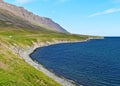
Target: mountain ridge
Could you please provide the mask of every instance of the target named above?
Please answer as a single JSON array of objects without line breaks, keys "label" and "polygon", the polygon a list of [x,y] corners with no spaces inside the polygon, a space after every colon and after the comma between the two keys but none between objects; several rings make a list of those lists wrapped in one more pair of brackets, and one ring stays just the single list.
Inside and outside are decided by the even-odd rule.
[{"label": "mountain ridge", "polygon": [[67,31],[58,24],[54,22],[54,21],[49,18],[45,17],[41,17],[37,15],[36,15],[31,12],[27,10],[22,7],[19,7],[8,3],[3,1],[4,0],[0,0],[0,8],[9,12],[19,17],[24,20],[29,22],[34,25],[39,26],[40,26],[49,30],[56,31],[57,32],[68,33],[68,31]]}]

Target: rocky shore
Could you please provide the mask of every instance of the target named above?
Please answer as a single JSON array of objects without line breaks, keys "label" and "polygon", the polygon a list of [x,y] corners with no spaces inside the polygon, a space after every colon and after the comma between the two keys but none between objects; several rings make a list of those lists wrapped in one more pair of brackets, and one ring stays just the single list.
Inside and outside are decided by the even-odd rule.
[{"label": "rocky shore", "polygon": [[63,86],[78,86],[75,84],[76,83],[71,80],[66,79],[62,77],[60,77],[51,72],[42,65],[37,62],[33,61],[30,57],[31,52],[32,53],[38,48],[51,45],[61,43],[69,43],[66,41],[57,41],[55,42],[51,42],[41,43],[43,42],[39,43],[33,43],[35,44],[31,47],[28,47],[28,49],[24,49],[20,47],[11,46],[13,47],[11,47],[12,51],[19,55],[21,57],[29,64],[38,70],[41,71],[48,76],[54,80],[59,83]]},{"label": "rocky shore", "polygon": [[[50,42],[42,43],[44,42],[33,43],[33,45],[31,48],[29,45],[27,49],[24,49],[16,45],[14,46],[10,46],[9,49],[10,49],[16,54],[23,58],[26,62],[38,70],[41,71],[48,76],[54,80],[59,83],[63,86],[77,86],[74,81],[66,79],[62,77],[60,77],[56,75],[44,67],[42,66],[44,65],[39,64],[39,63],[32,60],[30,56],[31,52],[32,53],[38,48],[51,45],[55,44],[64,43],[74,43],[70,41],[53,41],[55,42]],[[76,42],[85,42],[91,40],[91,38],[89,38],[89,39],[81,41],[73,41]],[[84,85],[79,85],[82,86]]]}]

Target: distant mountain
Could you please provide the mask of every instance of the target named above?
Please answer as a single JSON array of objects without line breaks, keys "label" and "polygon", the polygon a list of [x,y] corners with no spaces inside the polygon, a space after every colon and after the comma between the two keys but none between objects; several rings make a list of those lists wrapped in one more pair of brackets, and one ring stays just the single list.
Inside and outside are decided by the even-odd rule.
[{"label": "distant mountain", "polygon": [[18,7],[14,5],[7,3],[2,0],[0,0],[0,20],[5,21],[6,21],[6,23],[10,25],[10,24],[14,25],[13,24],[16,26],[27,27],[34,28],[38,28],[39,26],[47,29],[53,31],[65,33],[69,33],[67,31],[58,24],[51,20],[50,18],[42,17],[39,16],[34,14],[33,13],[28,11],[22,7]]}]

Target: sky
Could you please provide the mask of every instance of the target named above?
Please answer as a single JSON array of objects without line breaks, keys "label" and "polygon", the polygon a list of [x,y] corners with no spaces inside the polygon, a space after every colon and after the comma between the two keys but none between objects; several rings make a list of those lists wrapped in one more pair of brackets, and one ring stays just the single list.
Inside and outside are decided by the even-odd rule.
[{"label": "sky", "polygon": [[120,36],[120,0],[3,0],[5,1],[18,6],[21,6],[32,12],[37,15],[51,18],[51,19],[59,24],[68,31],[72,33],[90,35],[108,36]]}]

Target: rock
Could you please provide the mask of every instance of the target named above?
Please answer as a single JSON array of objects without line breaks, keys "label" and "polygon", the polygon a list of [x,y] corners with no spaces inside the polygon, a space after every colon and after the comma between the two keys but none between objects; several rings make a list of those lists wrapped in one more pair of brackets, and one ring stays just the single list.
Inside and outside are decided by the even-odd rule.
[{"label": "rock", "polygon": [[0,0],[0,8],[6,10],[15,15],[23,19],[24,20],[26,20],[33,24],[41,26],[50,30],[57,31],[58,32],[69,33],[58,24],[51,20],[50,18],[42,17],[39,16],[34,14],[33,13],[28,11],[22,7],[18,7],[14,5],[7,3],[2,0]]}]

